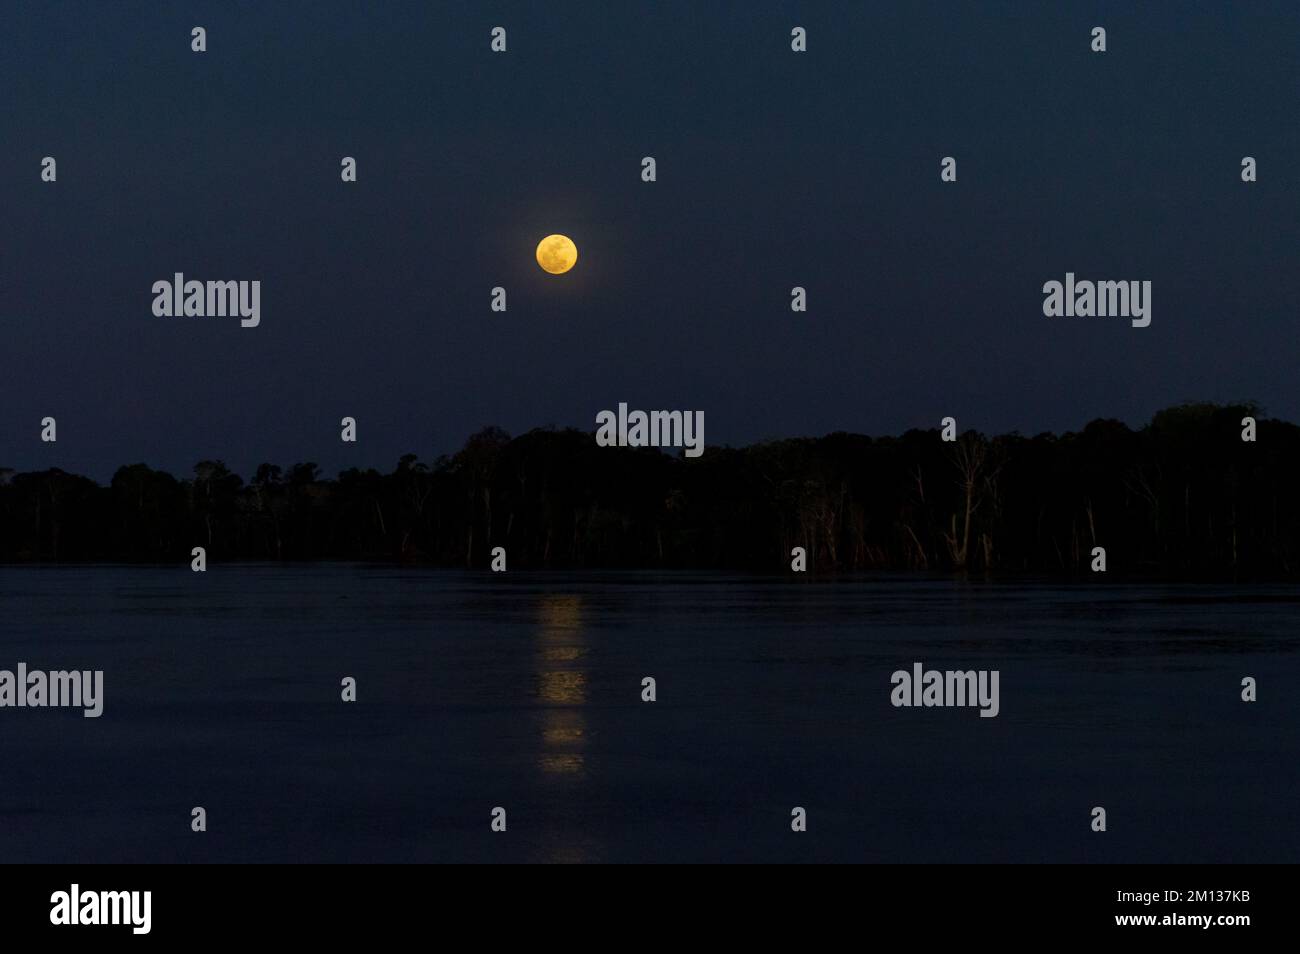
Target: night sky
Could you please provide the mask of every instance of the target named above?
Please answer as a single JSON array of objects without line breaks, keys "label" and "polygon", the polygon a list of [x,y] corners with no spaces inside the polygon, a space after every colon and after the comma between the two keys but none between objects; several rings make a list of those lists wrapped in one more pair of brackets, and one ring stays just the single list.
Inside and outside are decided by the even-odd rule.
[{"label": "night sky", "polygon": [[[247,478],[259,461],[390,468],[407,451],[432,460],[487,423],[517,433],[546,424],[593,429],[598,410],[618,407],[704,410],[710,445],[848,430],[876,435],[935,425],[944,414],[986,432],[1076,429],[1097,416],[1144,424],[1157,409],[1186,400],[1259,400],[1271,415],[1298,421],[1296,304],[1300,282],[1300,4],[1157,3],[812,3],[222,3],[181,11],[156,3],[9,3],[0,8],[0,465],[26,470],[55,466],[106,480],[118,465],[140,461],[185,475],[200,458],[221,458]],[[1121,319],[1045,319],[1041,285],[1070,271],[1082,278],[1152,280],[1153,322],[1142,330]],[[150,285],[179,271],[188,278],[262,280],[262,325],[244,330],[236,319],[155,318]],[[556,279],[537,268],[532,249],[550,232],[572,235],[581,255],[575,271]],[[338,440],[342,416],[358,418],[359,443]],[[58,418],[58,444],[41,444],[39,420]],[[489,311],[492,286],[507,287],[509,312]],[[958,182],[940,182],[940,157],[957,157]],[[790,28],[808,29],[808,53],[790,52]],[[790,312],[793,285],[808,288],[808,313]],[[208,52],[190,52],[190,28],[207,27]],[[340,182],[341,157],[357,157],[358,182]],[[509,52],[492,54],[489,31],[507,28]],[[1108,52],[1090,52],[1090,29],[1107,28]],[[39,181],[44,155],[58,159],[58,182]],[[658,182],[641,182],[640,158],[657,158]],[[1240,160],[1258,159],[1259,182],[1241,182]]]}]

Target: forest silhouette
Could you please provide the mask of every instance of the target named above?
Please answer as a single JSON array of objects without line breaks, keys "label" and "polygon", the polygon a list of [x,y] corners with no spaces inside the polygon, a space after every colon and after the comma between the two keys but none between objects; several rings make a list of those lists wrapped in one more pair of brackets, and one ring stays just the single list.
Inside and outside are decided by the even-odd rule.
[{"label": "forest silhouette", "polygon": [[204,546],[209,561],[396,561],[488,569],[492,547],[505,547],[510,568],[708,568],[789,572],[792,548],[804,546],[812,573],[893,570],[993,573],[1089,574],[1093,547],[1105,547],[1108,577],[1287,579],[1300,569],[1300,427],[1260,418],[1256,442],[1242,440],[1244,416],[1260,417],[1257,406],[1198,404],[1170,407],[1137,431],[1116,420],[1094,420],[1077,433],[988,436],[970,430],[945,443],[937,429],[881,438],[845,433],[761,442],[743,448],[711,447],[696,460],[648,449],[597,447],[591,434],[572,429],[536,429],[515,438],[492,426],[471,436],[460,451],[427,464],[406,454],[391,473],[351,468],[328,480],[315,464],[261,465],[247,483],[218,460],[201,460],[183,480],[140,463],[119,468],[108,486],[56,469],[27,473],[0,468],[0,562],[189,562],[192,547]]}]

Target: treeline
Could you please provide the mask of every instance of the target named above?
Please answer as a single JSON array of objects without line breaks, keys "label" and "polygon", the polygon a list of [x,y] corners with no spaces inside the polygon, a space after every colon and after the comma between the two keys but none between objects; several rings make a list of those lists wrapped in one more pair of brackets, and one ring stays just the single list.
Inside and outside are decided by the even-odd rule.
[{"label": "treeline", "polygon": [[189,561],[192,546],[205,546],[209,560],[390,560],[488,568],[492,547],[506,548],[509,569],[583,567],[790,569],[792,548],[804,547],[810,571],[908,570],[1088,573],[1094,547],[1105,547],[1108,573],[1172,577],[1287,578],[1300,572],[1300,427],[1261,419],[1254,443],[1242,440],[1244,416],[1258,417],[1256,407],[1192,404],[1163,411],[1139,431],[1113,420],[1095,420],[1078,433],[987,436],[971,431],[948,443],[934,429],[878,439],[846,433],[707,450],[700,458],[673,457],[654,449],[601,448],[588,433],[540,428],[513,439],[495,427],[474,434],[457,454],[426,464],[407,454],[391,473],[353,469],[327,480],[313,463],[261,466],[247,483],[219,461],[201,461],[185,480],[140,464],[121,467],[107,487],[57,469],[29,474],[0,469],[0,561]]}]

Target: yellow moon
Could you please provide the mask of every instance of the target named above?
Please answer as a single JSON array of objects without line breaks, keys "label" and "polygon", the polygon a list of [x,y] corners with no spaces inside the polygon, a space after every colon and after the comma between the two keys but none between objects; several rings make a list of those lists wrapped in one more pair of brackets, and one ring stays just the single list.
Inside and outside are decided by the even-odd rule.
[{"label": "yellow moon", "polygon": [[540,241],[536,250],[536,259],[541,268],[551,274],[562,274],[570,270],[576,263],[578,255],[575,243],[565,235],[551,234]]}]

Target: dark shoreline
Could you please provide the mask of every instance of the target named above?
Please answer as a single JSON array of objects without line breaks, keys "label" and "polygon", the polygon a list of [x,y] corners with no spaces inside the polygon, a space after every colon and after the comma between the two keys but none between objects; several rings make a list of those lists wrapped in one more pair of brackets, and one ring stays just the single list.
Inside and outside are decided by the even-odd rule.
[{"label": "dark shoreline", "polygon": [[187,563],[198,546],[212,563],[354,561],[485,569],[504,558],[507,569],[671,569],[791,572],[801,562],[810,575],[831,572],[926,571],[1061,578],[1103,576],[1110,580],[1300,580],[1300,427],[1266,418],[1244,428],[1260,412],[1251,405],[1188,404],[1160,412],[1141,430],[1110,420],[1094,420],[1078,433],[986,436],[972,430],[944,438],[938,429],[880,438],[843,433],[754,444],[745,448],[712,447],[701,458],[674,457],[652,448],[599,447],[589,432],[541,429],[513,438],[494,427],[472,435],[459,453],[427,464],[407,454],[390,473],[353,468],[327,479],[314,463],[260,466],[249,483],[216,460],[201,460],[186,479],[139,464],[121,467],[107,486],[57,469],[19,474],[0,467],[0,563]]},{"label": "dark shoreline", "polygon": [[[1076,586],[1080,587],[1223,586],[1234,585],[1300,587],[1300,575],[1255,578],[1214,576],[1180,577],[1135,573],[1072,573],[989,571],[985,572],[929,571],[890,569],[796,573],[769,569],[710,567],[608,567],[574,566],[527,567],[494,574],[491,570],[416,561],[341,558],[277,561],[246,558],[208,564],[208,572],[226,569],[267,569],[354,568],[378,571],[404,571],[427,572],[433,575],[462,575],[470,579],[493,578],[501,584],[547,582],[559,578],[588,582],[603,576],[622,582],[669,582],[686,585],[695,579],[712,585],[732,577],[737,583],[769,582],[798,585],[826,585],[922,583],[948,583],[977,587]],[[59,561],[0,561],[0,572],[7,569],[60,570],[120,568],[126,570],[174,569],[178,572],[191,572],[188,562],[176,563],[113,560]],[[1300,590],[1294,595],[1239,595],[1170,597],[1175,602],[1300,603]]]}]

